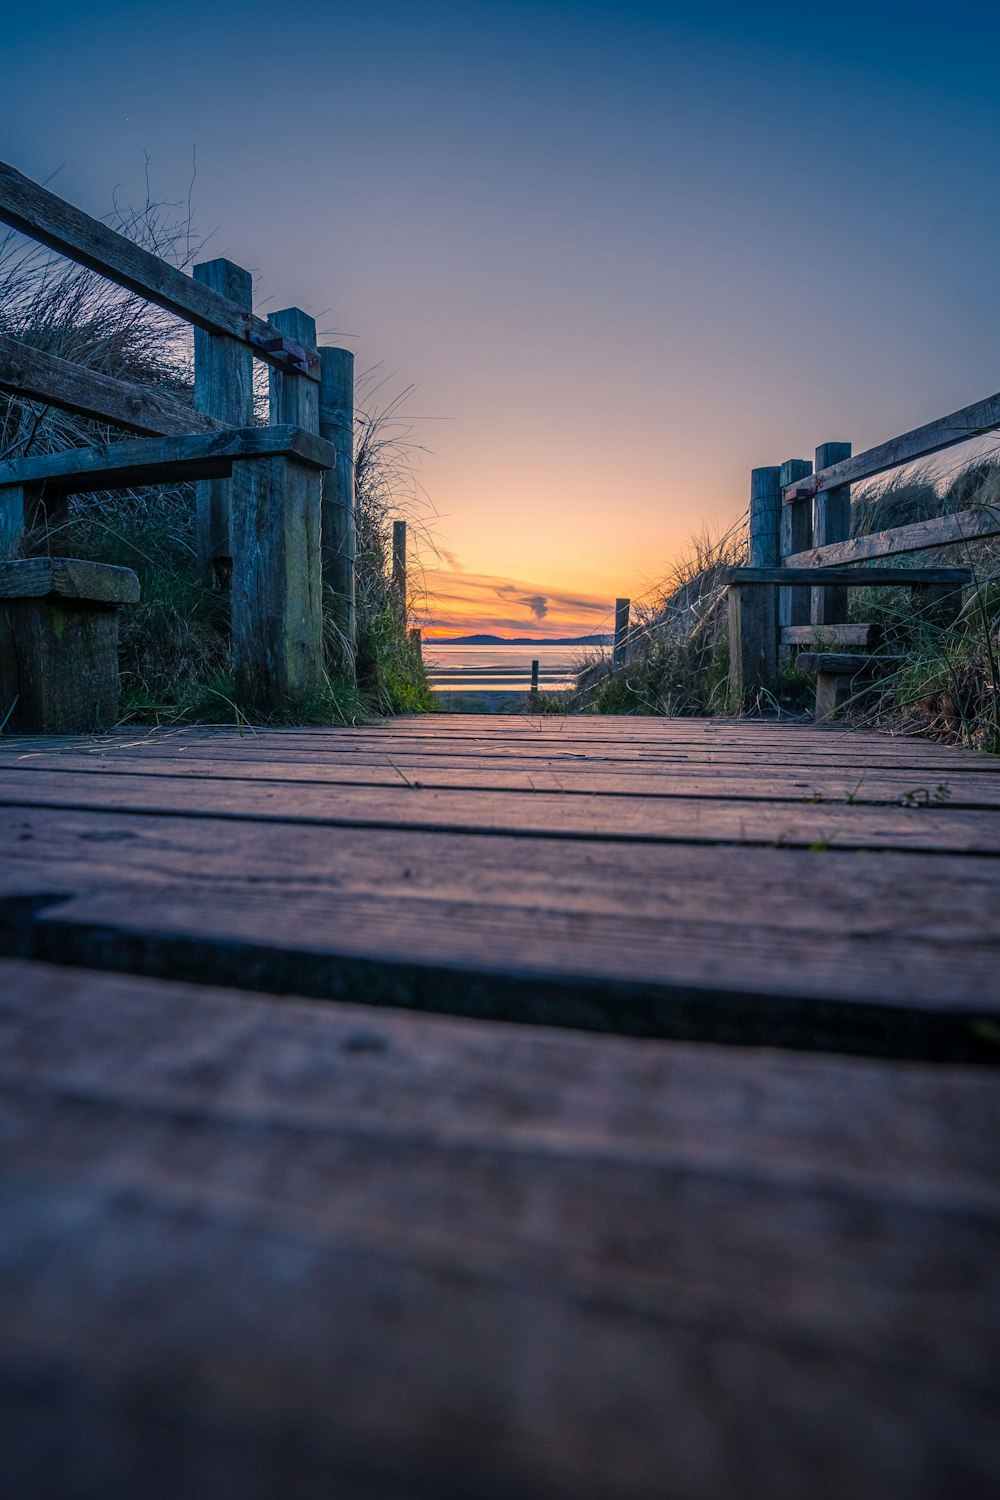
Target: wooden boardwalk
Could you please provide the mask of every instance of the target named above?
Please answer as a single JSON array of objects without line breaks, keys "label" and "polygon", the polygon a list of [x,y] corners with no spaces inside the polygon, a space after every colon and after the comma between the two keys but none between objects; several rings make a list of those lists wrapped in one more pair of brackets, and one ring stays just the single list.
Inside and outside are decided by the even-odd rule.
[{"label": "wooden boardwalk", "polygon": [[0,1141],[0,1383],[7,1420],[5,1489],[16,1496],[482,1498],[995,1496],[1000,1475],[1000,761],[914,739],[746,721],[438,717],[352,730],[161,730],[82,740],[0,740]]}]

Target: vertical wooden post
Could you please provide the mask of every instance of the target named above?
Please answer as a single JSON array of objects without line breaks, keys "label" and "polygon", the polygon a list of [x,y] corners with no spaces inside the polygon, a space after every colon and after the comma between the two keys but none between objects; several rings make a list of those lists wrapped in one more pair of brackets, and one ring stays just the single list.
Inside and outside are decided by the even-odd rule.
[{"label": "vertical wooden post", "polygon": [[[284,457],[234,462],[232,485],[233,585],[232,618],[233,645],[238,687],[242,700],[265,713],[297,709],[319,691],[324,680],[321,567],[321,472]],[[317,383],[291,372],[269,371],[270,423],[294,425],[316,433],[319,425],[319,389]],[[315,322],[298,308],[273,313],[269,321],[280,332],[310,347],[315,347]]]},{"label": "vertical wooden post", "polygon": [[319,399],[319,431],[337,450],[337,467],[324,473],[322,487],[322,570],[334,621],[347,643],[352,667],[356,648],[356,530],[354,484],[354,354],[349,350],[333,347],[320,349],[321,375]]},{"label": "vertical wooden post", "polygon": [[612,670],[616,670],[625,663],[630,613],[630,598],[616,598],[615,605],[615,630],[612,660]]},{"label": "vertical wooden post", "polygon": [[537,694],[539,687],[539,659],[533,659],[531,663],[531,684],[530,691],[532,695]]},{"label": "vertical wooden post", "polygon": [[297,709],[317,693],[324,681],[320,550],[321,492],[319,472],[284,457],[234,461],[232,523],[234,562],[232,593],[232,638],[238,690],[241,701],[266,714]]},{"label": "vertical wooden post", "polygon": [[[320,432],[320,387],[316,382],[290,370],[282,371],[269,365],[269,418],[271,425],[293,425],[311,432]],[[296,306],[269,314],[268,322],[280,333],[309,349],[316,348],[316,321]]]},{"label": "vertical wooden post", "polygon": [[[780,548],[781,559],[810,548],[812,535],[812,497],[802,500],[782,501]],[[808,624],[811,616],[811,592],[809,588],[781,588],[779,592],[779,627]],[[782,488],[811,475],[813,466],[810,460],[792,459],[781,465],[779,483]]]},{"label": "vertical wooden post", "polygon": [[400,612],[405,616],[407,608],[407,522],[398,520],[393,522],[392,545],[392,588]]},{"label": "vertical wooden post", "polygon": [[[730,586],[728,599],[730,640],[730,697],[734,707],[747,708],[757,701],[761,690],[773,690],[776,685],[778,660],[777,586],[753,585]],[[750,538],[749,561],[751,567],[777,567],[780,559],[781,498],[779,465],[752,469],[749,520]]]},{"label": "vertical wooden post", "polygon": [[0,488],[0,559],[11,556],[15,553],[28,524],[29,499],[25,485],[12,485]]},{"label": "vertical wooden post", "polygon": [[[848,539],[850,532],[850,485],[842,485],[826,491],[820,491],[814,497],[812,546],[819,547]],[[811,618],[814,624],[846,623],[848,616],[848,590],[844,588],[813,588]],[[816,448],[815,459],[816,473],[852,456],[852,444],[845,442],[828,442]]]},{"label": "vertical wooden post", "polygon": [[419,627],[414,627],[408,630],[408,638],[411,649],[417,662],[422,661],[422,633]]},{"label": "vertical wooden post", "polygon": [[[235,427],[253,426],[253,353],[243,342],[194,327],[194,403],[197,410]],[[230,529],[230,480],[223,479],[199,481],[196,486],[196,518],[198,554],[205,581],[227,588],[232,574],[232,551]],[[217,291],[245,309],[252,310],[252,279],[249,272],[225,259],[220,258],[193,266],[193,279]]]}]

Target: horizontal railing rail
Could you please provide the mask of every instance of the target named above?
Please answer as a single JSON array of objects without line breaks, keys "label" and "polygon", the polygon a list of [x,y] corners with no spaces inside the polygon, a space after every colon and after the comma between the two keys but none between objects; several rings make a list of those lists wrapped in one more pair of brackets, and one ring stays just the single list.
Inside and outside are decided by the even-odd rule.
[{"label": "horizontal railing rail", "polygon": [[808,499],[820,492],[864,480],[983,435],[1000,427],[1000,392],[859,454],[839,461],[810,476],[795,480],[783,487],[785,502]]},{"label": "horizontal railing rail", "polygon": [[59,254],[111,280],[182,319],[216,335],[224,335],[246,344],[254,354],[275,367],[320,381],[319,357],[317,351],[286,335],[272,325],[36,183],[5,162],[0,162],[0,220]]}]

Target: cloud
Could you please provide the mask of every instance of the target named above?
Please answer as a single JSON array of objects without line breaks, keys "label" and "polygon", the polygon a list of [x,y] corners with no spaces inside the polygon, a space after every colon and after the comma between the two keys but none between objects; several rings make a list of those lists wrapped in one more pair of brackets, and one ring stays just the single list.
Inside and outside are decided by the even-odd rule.
[{"label": "cloud", "polygon": [[519,597],[516,589],[509,585],[503,585],[496,588],[497,595],[506,602],[511,602],[523,605],[528,608],[533,616],[539,620],[544,619],[548,613],[548,595],[536,594],[526,597]]}]

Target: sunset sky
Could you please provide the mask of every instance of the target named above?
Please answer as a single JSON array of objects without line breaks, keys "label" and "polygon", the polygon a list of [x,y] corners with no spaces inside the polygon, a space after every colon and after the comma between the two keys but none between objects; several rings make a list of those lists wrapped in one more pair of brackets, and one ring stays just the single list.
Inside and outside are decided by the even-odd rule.
[{"label": "sunset sky", "polygon": [[254,270],[262,309],[297,303],[316,315],[325,341],[355,348],[360,370],[378,367],[384,399],[413,384],[404,410],[417,442],[418,517],[437,546],[421,545],[430,632],[560,635],[606,629],[617,593],[638,597],[658,582],[693,530],[732,521],[745,507],[750,467],[810,454],[820,440],[848,438],[860,448],[988,394],[1000,385],[1000,187],[998,183],[1000,7],[994,3],[866,4],[419,3],[168,4],[146,14],[133,4],[9,6],[1,1],[5,69],[0,101],[0,155],[93,213],[106,213],[114,186],[140,193],[146,151],[155,191],[184,197],[196,145],[195,209],[200,230],[218,229],[207,255],[226,255]]}]

